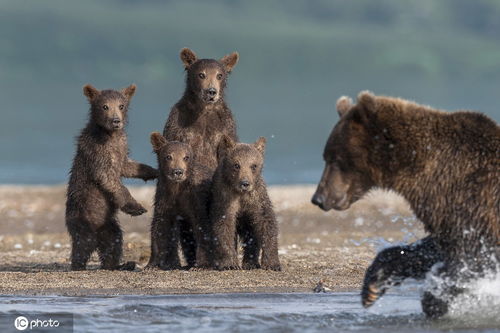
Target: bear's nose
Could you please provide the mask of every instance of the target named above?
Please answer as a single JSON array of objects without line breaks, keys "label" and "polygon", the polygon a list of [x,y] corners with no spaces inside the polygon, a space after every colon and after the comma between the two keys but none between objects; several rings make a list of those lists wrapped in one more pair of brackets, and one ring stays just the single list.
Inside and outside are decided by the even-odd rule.
[{"label": "bear's nose", "polygon": [[311,202],[315,205],[322,207],[324,203],[324,196],[320,194],[317,193],[316,192],[312,198]]},{"label": "bear's nose", "polygon": [[121,122],[122,121],[118,118],[116,117],[112,119],[113,126],[114,125],[119,125]]},{"label": "bear's nose", "polygon": [[214,88],[209,88],[207,91],[208,95],[213,97],[214,96],[217,94],[217,90]]},{"label": "bear's nose", "polygon": [[183,169],[174,169],[174,171],[173,171],[175,176],[182,176],[184,172]]},{"label": "bear's nose", "polygon": [[251,185],[250,184],[248,180],[244,180],[240,182],[240,185],[242,189],[249,189],[247,188]]}]

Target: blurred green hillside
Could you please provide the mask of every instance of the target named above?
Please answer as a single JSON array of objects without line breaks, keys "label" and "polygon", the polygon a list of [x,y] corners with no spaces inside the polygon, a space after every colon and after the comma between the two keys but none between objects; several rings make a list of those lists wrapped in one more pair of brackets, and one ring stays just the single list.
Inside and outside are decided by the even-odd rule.
[{"label": "blurred green hillside", "polygon": [[271,183],[315,182],[322,167],[321,152],[327,136],[336,119],[333,109],[336,98],[345,94],[355,96],[360,90],[369,89],[379,94],[396,95],[444,109],[464,108],[481,110],[500,122],[500,111],[495,98],[500,89],[500,2],[491,0],[451,0],[433,1],[361,0],[213,1],[106,0],[67,1],[3,0],[0,4],[0,96],[2,121],[0,125],[0,182],[64,182],[74,149],[73,138],[85,124],[87,106],[80,89],[87,81],[100,88],[120,88],[134,81],[139,88],[132,104],[129,134],[133,157],[152,163],[154,158],[148,143],[148,132],[162,129],[170,107],[182,95],[184,75],[178,56],[179,49],[188,45],[202,57],[220,57],[236,49],[242,56],[229,81],[228,100],[238,120],[240,137],[247,142],[261,135],[269,137],[266,172]]}]

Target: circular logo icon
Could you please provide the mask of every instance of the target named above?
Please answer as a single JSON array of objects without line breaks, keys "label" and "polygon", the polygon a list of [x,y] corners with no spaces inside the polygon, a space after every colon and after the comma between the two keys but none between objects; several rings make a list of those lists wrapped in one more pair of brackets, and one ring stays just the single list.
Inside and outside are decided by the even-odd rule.
[{"label": "circular logo icon", "polygon": [[25,330],[29,327],[28,326],[29,323],[27,318],[23,316],[19,316],[15,319],[14,324],[15,328],[18,330]]}]

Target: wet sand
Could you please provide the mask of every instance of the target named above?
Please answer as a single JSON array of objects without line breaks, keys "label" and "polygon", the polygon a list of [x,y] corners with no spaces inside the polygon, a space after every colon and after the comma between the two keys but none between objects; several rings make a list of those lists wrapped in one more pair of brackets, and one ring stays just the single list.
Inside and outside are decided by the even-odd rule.
[{"label": "wet sand", "polygon": [[165,271],[142,271],[149,257],[149,229],[152,212],[152,200],[155,188],[151,186],[131,187],[132,195],[150,211],[138,218],[121,214],[120,219],[124,232],[124,261],[136,261],[140,267],[135,272],[106,271],[98,269],[97,255],[93,256],[87,271],[79,272],[69,272],[69,261],[70,245],[64,222],[65,186],[0,186],[0,294],[37,295],[92,295],[200,293],[267,292],[285,292],[312,291],[319,280],[323,280],[325,286],[334,291],[358,291],[365,271],[378,249],[391,243],[408,242],[424,236],[421,224],[414,219],[406,202],[395,194],[379,191],[373,192],[344,212],[324,212],[309,203],[315,186],[295,186],[271,186],[269,190],[277,215],[280,229],[279,250],[283,271],[277,272],[260,270],[242,271],[185,270]]}]

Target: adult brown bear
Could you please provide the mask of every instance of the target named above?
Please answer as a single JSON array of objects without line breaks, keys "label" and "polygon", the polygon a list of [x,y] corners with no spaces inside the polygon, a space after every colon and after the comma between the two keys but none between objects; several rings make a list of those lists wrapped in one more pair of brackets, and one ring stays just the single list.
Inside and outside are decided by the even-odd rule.
[{"label": "adult brown bear", "polygon": [[443,282],[438,287],[429,289],[423,294],[422,303],[423,310],[428,316],[439,317],[448,312],[448,305],[456,294],[462,292],[463,283],[498,268],[500,256],[500,128],[495,122],[480,113],[468,112],[447,113],[401,99],[373,95],[369,92],[360,92],[356,105],[347,97],[340,98],[336,105],[341,118],[334,128],[324,149],[325,171],[311,202],[325,210],[331,209],[344,210],[374,187],[394,190],[408,200],[415,214],[423,223],[430,236],[419,242],[408,246],[387,249],[380,253],[366,273],[362,295],[364,305],[369,306],[392,284],[398,283],[407,277],[423,278],[429,270]]}]

